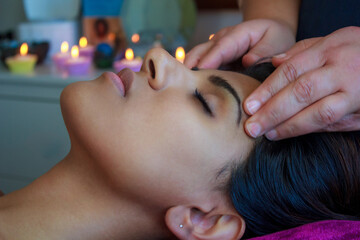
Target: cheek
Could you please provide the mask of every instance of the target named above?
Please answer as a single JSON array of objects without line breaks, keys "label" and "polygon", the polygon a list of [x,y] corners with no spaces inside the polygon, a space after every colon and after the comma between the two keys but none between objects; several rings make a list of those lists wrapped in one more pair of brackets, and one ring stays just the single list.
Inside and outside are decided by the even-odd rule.
[{"label": "cheek", "polygon": [[[194,191],[197,187],[202,186],[209,179],[205,177],[215,162],[210,159],[220,159],[223,154],[217,141],[214,141],[214,137],[205,124],[200,121],[192,111],[185,107],[177,106],[176,102],[160,101],[158,102],[137,104],[136,112],[128,107],[136,107],[130,104],[124,107],[123,115],[119,118],[125,123],[119,123],[117,142],[113,149],[108,149],[107,155],[106,166],[109,175],[114,183],[129,195],[133,195],[136,200],[146,197],[145,201],[152,201],[156,204],[162,204],[162,201],[174,202],[188,194],[189,190]],[[101,164],[105,164],[104,157]],[[209,161],[208,166],[204,164]],[[113,155],[109,156],[111,151]]]}]

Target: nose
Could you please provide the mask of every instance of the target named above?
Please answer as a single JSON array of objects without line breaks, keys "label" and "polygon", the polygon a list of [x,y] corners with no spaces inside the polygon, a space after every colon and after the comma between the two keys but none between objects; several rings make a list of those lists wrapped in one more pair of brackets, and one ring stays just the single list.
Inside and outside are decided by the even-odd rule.
[{"label": "nose", "polygon": [[147,74],[149,85],[155,90],[160,90],[167,87],[171,83],[175,81],[175,78],[178,78],[181,73],[181,69],[185,67],[179,62],[171,56],[168,52],[161,48],[152,48],[146,55],[144,59],[144,63],[145,69],[143,69]]}]

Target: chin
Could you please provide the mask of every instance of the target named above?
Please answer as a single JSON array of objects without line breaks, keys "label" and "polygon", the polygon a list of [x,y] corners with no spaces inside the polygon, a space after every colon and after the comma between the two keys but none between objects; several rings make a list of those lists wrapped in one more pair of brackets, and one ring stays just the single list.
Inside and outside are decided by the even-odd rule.
[{"label": "chin", "polygon": [[[91,130],[91,126],[92,122],[94,122],[91,109],[92,104],[91,101],[91,82],[77,82],[71,84],[64,88],[61,94],[60,98],[60,102],[61,110],[65,125],[69,134],[70,139],[72,148],[76,145],[76,146],[86,144],[86,139],[93,139],[94,134]],[[81,144],[75,144],[75,142],[79,143]]]},{"label": "chin", "polygon": [[109,111],[113,111],[113,105],[111,104],[114,100],[112,95],[108,93],[108,86],[100,81],[88,81],[84,82],[78,82],[68,85],[63,91],[60,97],[60,102],[63,118],[70,137],[72,151],[86,153],[86,155],[97,162],[102,165],[100,169],[107,169],[112,168],[116,158],[114,152],[114,141],[116,141],[113,135],[116,130],[109,128],[111,121],[109,117]]}]

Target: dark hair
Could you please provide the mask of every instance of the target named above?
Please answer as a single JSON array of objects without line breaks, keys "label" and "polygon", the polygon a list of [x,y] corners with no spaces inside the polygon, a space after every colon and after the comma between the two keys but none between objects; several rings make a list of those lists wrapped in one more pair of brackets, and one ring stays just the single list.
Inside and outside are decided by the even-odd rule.
[{"label": "dark hair", "polygon": [[[254,237],[287,229],[315,221],[336,219],[341,220],[360,220],[360,132],[349,132],[327,133],[315,133],[279,141],[270,141],[263,137],[256,140],[254,148],[246,159],[232,170],[229,186],[230,197],[238,213],[245,219],[246,225],[245,238]],[[274,69],[270,63],[263,63],[241,72],[263,81]]]}]

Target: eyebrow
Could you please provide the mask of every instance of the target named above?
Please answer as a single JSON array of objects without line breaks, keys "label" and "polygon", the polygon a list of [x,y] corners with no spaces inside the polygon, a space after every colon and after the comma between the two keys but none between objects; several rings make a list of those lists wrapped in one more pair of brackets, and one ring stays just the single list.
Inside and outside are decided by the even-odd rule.
[{"label": "eyebrow", "polygon": [[239,96],[235,90],[226,80],[221,77],[213,75],[210,75],[208,79],[212,84],[218,87],[220,87],[228,91],[234,98],[236,102],[238,107],[238,112],[237,123],[239,126],[241,119],[242,115],[241,108],[241,101]]}]

